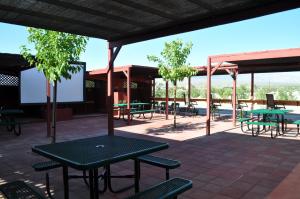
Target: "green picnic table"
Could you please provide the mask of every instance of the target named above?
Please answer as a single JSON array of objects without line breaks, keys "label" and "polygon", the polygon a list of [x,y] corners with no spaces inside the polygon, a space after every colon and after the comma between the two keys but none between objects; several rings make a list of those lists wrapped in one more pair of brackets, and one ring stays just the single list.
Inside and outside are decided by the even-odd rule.
[{"label": "green picnic table", "polygon": [[[101,136],[62,142],[58,143],[35,146],[32,149],[33,152],[57,162],[63,165],[63,175],[64,199],[69,199],[69,194],[68,169],[71,168],[79,170],[88,170],[89,172],[88,179],[89,177],[90,199],[99,199],[99,189],[98,182],[100,181],[98,177],[98,168],[104,167],[106,175],[104,182],[104,192],[107,188],[111,190],[111,181],[110,168],[111,164],[132,159],[134,160],[134,176],[135,192],[139,192],[139,181],[140,179],[139,174],[140,170],[138,157],[166,149],[169,147],[168,143],[132,138],[117,136],[112,136],[104,135],[106,136]],[[78,190],[79,194],[82,190]]]},{"label": "green picnic table", "polygon": [[[130,113],[131,115],[136,114],[140,114],[147,113],[151,110],[145,110],[145,106],[148,105],[150,105],[150,103],[140,102],[132,102],[134,103],[130,103],[130,106],[132,110]],[[116,108],[119,108],[120,111],[119,120],[122,114],[122,117],[125,121],[125,109],[126,109],[128,104],[126,103],[117,103],[119,104],[114,104],[112,105]]]},{"label": "green picnic table", "polygon": [[[18,136],[21,134],[21,122],[16,119],[18,115],[20,115],[24,113],[23,110],[17,109],[0,109],[0,125],[6,126],[6,129],[9,131],[14,131],[14,134]],[[16,126],[18,126],[18,130],[17,131]]]},{"label": "green picnic table", "polygon": [[[282,134],[285,131],[284,126],[284,117],[287,113],[291,112],[291,110],[281,109],[255,109],[253,110],[246,111],[251,114],[251,113],[257,115],[258,119],[259,122],[260,118],[260,115],[262,115],[263,122],[266,122],[267,118],[267,116],[271,115],[275,115],[277,124],[281,123]],[[281,116],[281,120],[280,122],[279,116]]]}]

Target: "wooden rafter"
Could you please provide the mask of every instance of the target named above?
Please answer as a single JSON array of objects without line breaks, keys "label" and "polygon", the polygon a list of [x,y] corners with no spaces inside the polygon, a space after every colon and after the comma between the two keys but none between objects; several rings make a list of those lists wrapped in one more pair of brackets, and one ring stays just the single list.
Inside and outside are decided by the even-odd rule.
[{"label": "wooden rafter", "polygon": [[47,20],[51,20],[58,21],[62,23],[67,23],[71,25],[77,24],[78,25],[95,28],[96,29],[104,29],[115,33],[119,33],[121,31],[118,29],[114,28],[97,24],[82,21],[70,18],[60,16],[56,15],[48,14],[37,11],[21,8],[19,8],[2,4],[0,3],[1,10],[4,10],[8,12],[14,12],[14,13],[26,15],[35,17]]},{"label": "wooden rafter", "polygon": [[94,9],[82,6],[69,2],[58,0],[52,1],[54,0],[37,0],[35,1],[45,2],[45,3],[57,6],[62,7],[66,9],[70,9],[88,14],[105,18],[123,23],[125,23],[140,27],[147,27],[149,26],[145,24],[137,21],[132,20],[118,15],[114,15],[109,13],[107,13]]},{"label": "wooden rafter", "polygon": [[140,11],[149,13],[153,15],[154,15],[171,20],[175,20],[179,18],[178,17],[174,15],[169,14],[161,10],[155,9],[156,8],[146,6],[142,4],[134,2],[134,1],[129,0],[123,1],[125,0],[111,0],[117,3],[122,4],[124,6],[125,6],[140,10]]},{"label": "wooden rafter", "polygon": [[216,8],[211,5],[200,0],[187,0],[197,5],[201,8],[205,9],[209,11],[214,11]]}]

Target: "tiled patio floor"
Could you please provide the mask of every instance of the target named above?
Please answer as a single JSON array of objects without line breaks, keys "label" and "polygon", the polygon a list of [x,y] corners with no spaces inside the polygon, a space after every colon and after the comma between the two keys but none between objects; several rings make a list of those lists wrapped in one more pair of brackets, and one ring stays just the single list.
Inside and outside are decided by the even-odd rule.
[{"label": "tiled patio floor", "polygon": [[[204,117],[187,118],[178,118],[178,129],[174,132],[170,126],[172,120],[165,121],[161,115],[151,120],[144,120],[134,121],[130,127],[126,126],[122,120],[116,121],[116,135],[134,137],[169,142],[170,148],[160,152],[160,155],[180,160],[182,164],[181,168],[171,171],[171,176],[178,176],[193,180],[193,188],[179,197],[189,199],[228,199],[232,198],[255,199],[263,198],[271,192],[292,170],[300,161],[300,140],[294,138],[290,139],[279,137],[273,141],[269,136],[254,138],[248,135],[241,134],[239,129],[232,129],[230,121],[213,122],[212,136],[204,136],[205,130]],[[50,139],[45,137],[46,133],[45,123],[24,124],[22,135],[18,137],[6,132],[2,127],[0,131],[0,183],[19,179],[27,181],[44,190],[44,175],[33,171],[31,165],[43,158],[31,152],[31,146],[39,144],[49,143]],[[106,134],[106,117],[100,117],[82,118],[58,123],[58,141],[69,140]],[[142,165],[141,189],[143,189],[164,179],[164,170],[155,167]],[[88,189],[80,179],[72,179],[70,183],[70,199],[81,199],[88,198]],[[63,192],[62,173],[61,169],[51,170],[51,184],[56,198],[63,198]],[[113,173],[132,173],[133,167],[133,161],[127,161],[113,165],[112,169]],[[118,194],[107,193],[100,195],[100,198],[123,198],[132,194],[133,190]],[[129,179],[113,180],[115,188],[133,183]],[[71,170],[72,174],[77,172]]]}]

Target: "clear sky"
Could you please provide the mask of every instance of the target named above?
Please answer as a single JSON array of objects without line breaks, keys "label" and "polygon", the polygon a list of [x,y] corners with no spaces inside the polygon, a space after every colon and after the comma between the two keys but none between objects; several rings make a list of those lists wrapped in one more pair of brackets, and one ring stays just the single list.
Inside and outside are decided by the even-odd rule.
[{"label": "clear sky", "polygon": [[[300,47],[300,9],[296,9],[288,11],[235,23],[228,24],[200,30],[161,38],[128,45],[122,48],[115,62],[115,66],[122,65],[126,65],[130,64],[156,66],[152,63],[149,63],[146,57],[149,54],[154,54],[158,56],[163,47],[164,42],[173,40],[179,38],[185,41],[191,41],[193,44],[193,48],[189,58],[190,65],[205,65],[208,55],[254,51]],[[19,46],[23,44],[27,44],[27,32],[25,27],[0,23],[0,52],[7,53],[19,53]],[[82,56],[81,61],[86,61],[88,70],[102,68],[107,65],[107,45],[106,41],[94,38],[90,38],[86,51]]]}]

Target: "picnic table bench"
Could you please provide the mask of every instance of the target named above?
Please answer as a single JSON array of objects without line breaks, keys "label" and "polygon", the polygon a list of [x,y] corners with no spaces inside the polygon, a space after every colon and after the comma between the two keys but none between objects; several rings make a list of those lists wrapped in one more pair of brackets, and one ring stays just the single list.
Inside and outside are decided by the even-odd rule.
[{"label": "picnic table bench", "polygon": [[131,119],[133,119],[133,116],[137,114],[140,115],[138,116],[139,118],[140,116],[141,115],[143,115],[144,119],[146,119],[145,115],[146,113],[150,113],[151,115],[151,117],[149,119],[151,120],[153,117],[153,115],[155,111],[154,109],[147,109],[145,110],[131,110],[130,113],[131,117],[132,115]]},{"label": "picnic table bench", "polygon": [[24,122],[20,122],[22,121],[16,119],[16,116],[25,113],[21,110],[17,109],[3,109],[1,110],[0,111],[0,126],[6,126],[6,128],[9,132],[13,131],[15,135],[19,136],[21,133],[21,124]]},{"label": "picnic table bench", "polygon": [[174,178],[163,182],[137,194],[126,199],[166,199],[175,198],[180,194],[192,188],[192,181],[180,178]]},{"label": "picnic table bench", "polygon": [[[249,121],[245,123],[248,125],[252,125],[252,136],[254,137],[258,136],[258,135],[260,131],[260,126],[262,126],[266,127],[266,126],[270,127],[271,131],[271,138],[276,138],[278,135],[279,131],[278,126],[279,128],[279,124],[274,122],[270,122],[258,121]],[[274,136],[273,133],[272,127],[276,127],[276,133]],[[253,125],[257,125],[257,129],[255,132],[253,126]]]}]

